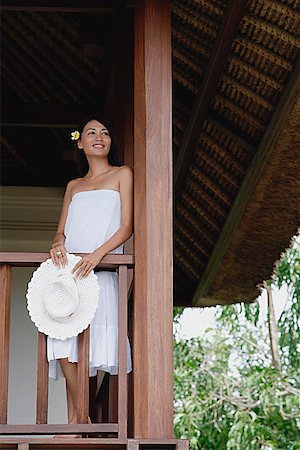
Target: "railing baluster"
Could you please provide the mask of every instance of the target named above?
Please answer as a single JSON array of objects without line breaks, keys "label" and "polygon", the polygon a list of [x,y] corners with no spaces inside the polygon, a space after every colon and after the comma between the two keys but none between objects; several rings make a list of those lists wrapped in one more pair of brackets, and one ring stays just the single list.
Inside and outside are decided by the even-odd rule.
[{"label": "railing baluster", "polygon": [[80,423],[88,423],[89,407],[89,327],[81,333],[78,337],[78,370],[77,374],[78,378],[77,382],[78,384],[78,396],[77,409],[78,407],[77,422]]},{"label": "railing baluster", "polygon": [[110,375],[109,377],[108,390],[108,422],[110,423],[114,423],[118,421],[118,376],[114,375]]},{"label": "railing baluster", "polygon": [[122,264],[119,268],[119,301],[118,338],[118,386],[118,423],[119,429],[118,438],[127,438],[127,360],[127,266]]},{"label": "railing baluster", "polygon": [[0,400],[0,424],[7,424],[8,387],[9,356],[10,317],[10,307],[11,285],[11,267],[7,264],[0,265],[0,318],[1,316],[0,325]]},{"label": "railing baluster", "polygon": [[37,424],[46,424],[48,417],[48,368],[49,366],[47,358],[47,338],[45,334],[38,332],[38,352],[37,375],[37,398],[36,421]]}]

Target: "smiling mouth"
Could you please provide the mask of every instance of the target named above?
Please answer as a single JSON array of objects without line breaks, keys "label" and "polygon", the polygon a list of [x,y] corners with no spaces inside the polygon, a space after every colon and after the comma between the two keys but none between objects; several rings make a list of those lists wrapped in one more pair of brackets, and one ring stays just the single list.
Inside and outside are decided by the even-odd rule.
[{"label": "smiling mouth", "polygon": [[104,146],[100,144],[94,144],[93,147],[96,148],[104,148]]}]

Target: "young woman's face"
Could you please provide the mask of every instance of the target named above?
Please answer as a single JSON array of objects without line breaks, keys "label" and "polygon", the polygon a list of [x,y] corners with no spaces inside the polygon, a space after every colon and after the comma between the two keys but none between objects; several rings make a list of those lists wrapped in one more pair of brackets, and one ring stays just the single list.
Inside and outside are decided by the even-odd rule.
[{"label": "young woman's face", "polygon": [[83,149],[87,156],[93,156],[97,155],[102,156],[107,156],[109,152],[111,144],[111,138],[108,129],[101,123],[96,120],[90,120],[84,127],[77,145],[79,149]]}]

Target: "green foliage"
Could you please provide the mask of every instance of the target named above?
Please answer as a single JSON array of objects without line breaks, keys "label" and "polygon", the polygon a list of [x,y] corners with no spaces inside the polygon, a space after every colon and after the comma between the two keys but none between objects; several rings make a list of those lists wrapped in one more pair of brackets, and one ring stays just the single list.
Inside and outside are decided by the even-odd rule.
[{"label": "green foliage", "polygon": [[[283,371],[279,372],[272,365],[267,324],[258,322],[260,312],[258,303],[247,305],[232,305],[217,308],[216,317],[217,324],[215,330],[209,330],[201,337],[188,340],[179,339],[175,332],[174,358],[175,362],[174,382],[175,436],[190,439],[190,449],[196,450],[300,450],[300,363],[299,359],[300,275],[300,245],[296,242],[284,254],[277,265],[273,283],[279,287],[286,284],[289,290],[289,301],[279,320],[279,340]],[[178,319],[184,310],[180,309],[174,316]]]},{"label": "green foliage", "polygon": [[173,320],[174,324],[178,324],[179,320],[183,313],[185,308],[183,307],[174,307],[173,310]]},{"label": "green foliage", "polygon": [[[177,437],[190,439],[190,445],[192,450],[247,450],[268,449],[295,450],[300,436],[298,427],[300,418],[299,391],[294,387],[297,383],[295,377],[280,374],[270,366],[270,359],[267,353],[267,343],[259,347],[256,338],[264,340],[264,334],[262,329],[253,330],[243,326],[233,335],[231,328],[224,325],[222,335],[219,328],[211,330],[202,337],[185,340],[175,339],[174,355],[175,361],[174,383],[175,415],[175,433]],[[229,313],[224,316],[227,321]]]},{"label": "green foliage", "polygon": [[300,245],[299,240],[293,243],[282,256],[276,267],[274,280],[274,284],[281,288],[284,284],[288,286],[289,294],[289,304],[282,314],[279,320],[278,325],[280,336],[279,340],[281,351],[281,360],[287,365],[289,365],[299,372],[300,368],[300,284]]}]

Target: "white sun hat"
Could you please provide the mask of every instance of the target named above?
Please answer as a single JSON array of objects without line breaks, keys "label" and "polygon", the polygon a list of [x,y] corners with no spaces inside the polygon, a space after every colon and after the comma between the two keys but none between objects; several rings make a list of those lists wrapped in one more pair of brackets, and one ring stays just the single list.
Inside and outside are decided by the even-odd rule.
[{"label": "white sun hat", "polygon": [[28,286],[27,295],[27,306],[31,319],[37,327],[39,331],[53,338],[64,340],[70,337],[76,336],[88,327],[92,320],[96,311],[99,300],[99,287],[97,277],[93,271],[86,278],[75,278],[71,272],[73,268],[81,258],[72,254],[67,254],[68,264],[63,268],[59,268],[53,264],[51,259],[45,260],[33,274]]}]

